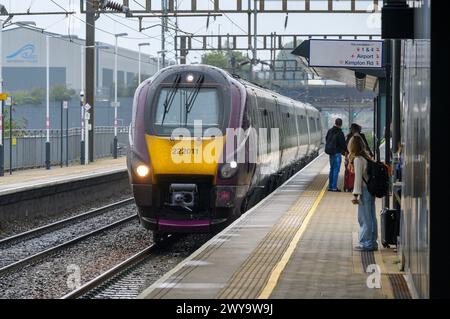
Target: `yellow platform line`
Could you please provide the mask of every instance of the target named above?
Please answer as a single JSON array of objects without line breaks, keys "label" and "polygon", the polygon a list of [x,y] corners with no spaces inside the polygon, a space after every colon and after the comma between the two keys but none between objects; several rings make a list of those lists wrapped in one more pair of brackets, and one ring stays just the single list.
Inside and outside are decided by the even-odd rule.
[{"label": "yellow platform line", "polygon": [[269,279],[261,293],[258,297],[258,299],[268,299],[272,293],[276,286],[282,273],[290,259],[306,229],[326,191],[328,187],[328,179],[324,185],[321,191],[316,199],[297,232],[291,241],[287,249],[280,260],[273,269],[269,278]]}]

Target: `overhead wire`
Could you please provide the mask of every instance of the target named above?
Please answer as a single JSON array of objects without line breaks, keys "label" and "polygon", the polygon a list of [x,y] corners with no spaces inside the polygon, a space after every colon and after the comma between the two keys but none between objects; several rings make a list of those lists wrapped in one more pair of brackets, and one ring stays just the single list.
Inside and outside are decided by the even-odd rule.
[{"label": "overhead wire", "polygon": [[[144,40],[149,38],[157,40],[161,40],[161,36],[152,36],[137,30],[113,18],[106,14],[107,17],[115,22],[120,24],[134,31],[145,35],[145,37],[135,37],[125,36],[122,38],[133,40]],[[114,36],[116,35],[113,32],[103,29],[95,25],[90,24],[86,21],[76,15],[73,15],[73,19],[74,18],[80,21],[86,25],[93,26],[98,31]],[[49,0],[54,4],[66,12],[69,12],[65,8],[53,0]],[[66,19],[67,16],[62,19],[44,28],[45,30],[56,24],[61,22],[62,20]],[[132,1],[145,9],[146,8],[135,0]],[[174,39],[174,41],[176,40],[173,34],[169,33],[169,37]],[[194,41],[202,44],[202,42],[194,37],[193,39]],[[168,41],[167,44],[174,46],[174,42]],[[228,18],[231,22],[240,28],[235,22]],[[214,47],[207,43],[207,46],[211,48],[215,48]],[[70,31],[68,33],[70,39],[71,37]],[[113,14],[116,16],[121,18],[123,17]],[[179,28],[178,28],[181,32],[185,32]],[[194,34],[198,32],[193,33]]]},{"label": "overhead wire", "polygon": [[50,1],[61,9],[65,11],[67,14],[68,11],[63,7],[59,4],[53,0],[50,0]]}]

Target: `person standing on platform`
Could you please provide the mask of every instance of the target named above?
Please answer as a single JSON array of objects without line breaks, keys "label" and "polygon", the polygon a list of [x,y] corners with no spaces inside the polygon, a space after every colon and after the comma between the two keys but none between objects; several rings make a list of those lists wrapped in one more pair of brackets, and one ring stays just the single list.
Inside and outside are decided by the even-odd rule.
[{"label": "person standing on platform", "polygon": [[341,190],[337,188],[338,182],[338,178],[342,160],[342,155],[345,155],[346,149],[345,137],[343,132],[341,128],[342,126],[342,119],[338,118],[335,121],[335,125],[330,129],[328,131],[326,137],[325,153],[329,155],[330,165],[329,180],[329,184],[328,191],[340,192]]},{"label": "person standing on platform", "polygon": [[373,154],[371,149],[365,136],[366,135],[361,132],[362,131],[362,127],[356,123],[352,123],[350,127],[350,131],[347,136],[346,139],[346,144],[348,145],[350,139],[355,135],[360,135],[363,140],[366,149],[372,158],[373,158]]},{"label": "person standing on platform", "polygon": [[[350,163],[348,159],[348,152],[346,152],[345,156],[344,169],[345,167],[344,180],[344,192],[351,192],[353,191],[354,179],[354,174],[350,168],[349,170],[349,165]],[[351,123],[350,130],[346,137],[346,144],[348,145],[350,140],[353,136],[357,135],[361,136],[362,139],[367,150],[371,157],[372,158],[373,158],[373,154],[368,143],[366,138],[364,134],[361,132],[362,128],[361,126],[355,123]]]},{"label": "person standing on platform", "polygon": [[358,205],[358,221],[360,226],[359,239],[359,245],[353,248],[358,251],[373,251],[378,249],[377,238],[377,222],[375,210],[375,197],[370,194],[367,187],[366,182],[369,178],[367,171],[368,161],[371,160],[370,156],[366,149],[363,139],[359,135],[355,135],[350,139],[348,147],[349,155],[349,159],[355,175],[352,204]]}]

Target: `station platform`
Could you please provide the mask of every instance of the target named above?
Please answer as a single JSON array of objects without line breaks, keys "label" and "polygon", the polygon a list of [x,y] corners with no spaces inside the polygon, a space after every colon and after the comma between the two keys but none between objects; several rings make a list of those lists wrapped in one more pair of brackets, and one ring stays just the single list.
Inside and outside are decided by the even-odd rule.
[{"label": "station platform", "polygon": [[85,179],[120,172],[126,172],[126,157],[120,157],[116,159],[108,158],[98,159],[87,165],[75,165],[66,167],[52,166],[50,170],[42,168],[14,171],[12,175],[5,171],[5,175],[0,177],[0,196],[44,187],[57,185],[63,183]]},{"label": "station platform", "polygon": [[[327,154],[321,155],[232,224],[144,291],[138,298],[143,299],[163,298],[176,299],[209,299],[213,298],[228,299],[297,299],[310,298],[405,299],[410,298],[408,287],[403,275],[398,270],[396,265],[397,255],[393,249],[380,247],[377,252],[361,252],[352,250],[357,244],[359,226],[357,220],[357,208],[351,202],[351,193],[327,192],[329,163]],[[377,210],[379,213],[381,201],[377,201]],[[340,180],[344,177],[342,169]]]}]

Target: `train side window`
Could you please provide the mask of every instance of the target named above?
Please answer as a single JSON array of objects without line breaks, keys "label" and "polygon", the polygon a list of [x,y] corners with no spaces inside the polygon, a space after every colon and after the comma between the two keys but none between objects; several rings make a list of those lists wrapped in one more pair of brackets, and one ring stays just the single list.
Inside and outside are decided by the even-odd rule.
[{"label": "train side window", "polygon": [[315,132],[315,121],[314,123],[313,118],[309,117],[309,122],[310,132],[313,133]]},{"label": "train side window", "polygon": [[301,118],[301,116],[299,115],[297,115],[297,119],[298,131],[300,135],[303,135],[304,133],[303,125],[301,124],[303,124]]},{"label": "train side window", "polygon": [[301,129],[302,135],[306,135],[308,134],[307,130],[307,126],[305,118],[303,115],[301,115],[300,120]]},{"label": "train side window", "polygon": [[260,109],[261,119],[262,128],[268,128],[270,124],[269,125],[268,112],[266,109],[262,109],[261,111]]},{"label": "train side window", "polygon": [[309,128],[310,130],[309,125],[307,122],[308,122],[307,117],[306,116],[304,119],[306,133],[309,134]]},{"label": "train side window", "polygon": [[268,130],[268,142],[269,146],[271,144],[272,130],[274,127],[275,129],[274,116],[273,111],[269,111],[267,112],[268,114],[269,126],[267,127],[271,128]]}]

